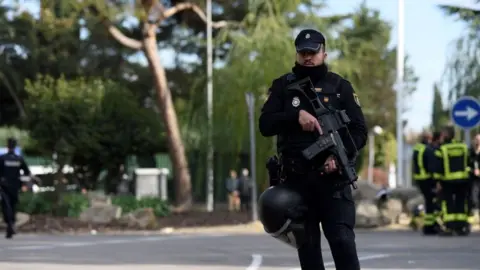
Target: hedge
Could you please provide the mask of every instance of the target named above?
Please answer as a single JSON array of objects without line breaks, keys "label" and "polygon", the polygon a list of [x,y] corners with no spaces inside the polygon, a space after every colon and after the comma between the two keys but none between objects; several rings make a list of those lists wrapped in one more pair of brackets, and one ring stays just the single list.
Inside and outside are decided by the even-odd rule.
[{"label": "hedge", "polygon": [[[87,196],[79,193],[66,193],[59,195],[58,193],[52,192],[32,193],[29,192],[25,193],[20,193],[19,202],[16,210],[32,215],[51,215],[61,217],[78,217],[83,211],[89,207],[89,200]],[[138,200],[132,195],[112,196],[112,204],[120,206],[123,214],[129,213],[135,210],[143,208],[152,208],[156,216],[161,217],[169,215],[169,206],[167,202],[163,201],[159,198],[152,197],[143,198]]]}]

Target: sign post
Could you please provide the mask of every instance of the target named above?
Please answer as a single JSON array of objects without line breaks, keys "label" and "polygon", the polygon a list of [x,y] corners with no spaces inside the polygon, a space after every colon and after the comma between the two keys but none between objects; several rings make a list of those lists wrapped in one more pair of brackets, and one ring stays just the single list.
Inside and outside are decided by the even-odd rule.
[{"label": "sign post", "polygon": [[465,141],[468,146],[470,146],[471,142],[470,130],[475,127],[480,123],[480,102],[475,98],[471,96],[464,96],[457,100],[452,107],[451,114],[451,118],[453,123],[457,126],[464,130],[465,134]]},{"label": "sign post", "polygon": [[255,95],[251,92],[246,92],[245,96],[248,109],[249,120],[250,140],[250,154],[251,170],[252,192],[251,197],[252,195],[251,209],[252,207],[252,221],[258,221],[257,198],[257,193],[256,170],[256,154],[255,131],[255,119],[254,115],[255,111]]}]

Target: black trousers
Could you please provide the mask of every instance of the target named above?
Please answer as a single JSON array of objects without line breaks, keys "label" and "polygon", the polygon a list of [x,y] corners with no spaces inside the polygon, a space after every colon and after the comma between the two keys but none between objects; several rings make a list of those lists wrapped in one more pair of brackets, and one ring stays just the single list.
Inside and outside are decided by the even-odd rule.
[{"label": "black trousers", "polygon": [[8,225],[14,226],[13,225],[15,224],[16,220],[16,209],[18,202],[18,193],[12,191],[8,189],[2,188],[4,189],[0,189],[1,202],[3,218],[4,222]]},{"label": "black trousers", "polygon": [[250,210],[251,200],[251,196],[249,195],[240,195],[240,206],[242,211],[248,211]]},{"label": "black trousers", "polygon": [[470,194],[469,189],[471,186],[470,182],[466,180],[462,180],[458,181],[441,181],[442,189],[442,217],[446,227],[450,229],[457,229],[468,224],[468,195]]},{"label": "black trousers", "polygon": [[424,227],[432,227],[435,225],[436,221],[435,211],[437,210],[437,205],[435,202],[436,195],[435,191],[436,185],[436,181],[431,179],[427,179],[425,180],[418,180],[417,183],[420,190],[424,198],[425,202],[425,210],[424,223]]},{"label": "black trousers", "polygon": [[321,223],[324,234],[330,246],[336,269],[345,270],[360,270],[360,266],[357,254],[354,231],[355,221],[355,206],[350,185],[340,189],[333,188],[332,183],[337,180],[336,177],[321,177],[319,172],[304,174],[288,174],[287,179],[285,184],[301,193],[308,208],[308,212],[305,223],[305,228],[307,233],[308,239],[304,245],[298,249],[298,255],[302,270],[325,270],[324,263],[322,256],[320,223]]},{"label": "black trousers", "polygon": [[469,213],[472,214],[474,208],[480,209],[480,179],[476,177],[472,177],[470,181],[470,185],[468,199],[468,205]]}]

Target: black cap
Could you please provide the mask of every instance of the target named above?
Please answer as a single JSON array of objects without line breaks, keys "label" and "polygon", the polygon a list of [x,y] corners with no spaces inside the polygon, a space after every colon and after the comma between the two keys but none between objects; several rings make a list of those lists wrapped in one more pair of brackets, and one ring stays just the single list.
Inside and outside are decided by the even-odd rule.
[{"label": "black cap", "polygon": [[324,47],[325,45],[325,38],[322,33],[313,29],[305,29],[300,32],[297,36],[295,40],[295,44],[297,52],[308,51],[319,52],[323,44]]},{"label": "black cap", "polygon": [[9,149],[13,149],[17,146],[17,142],[15,138],[8,138],[7,141],[7,146]]}]

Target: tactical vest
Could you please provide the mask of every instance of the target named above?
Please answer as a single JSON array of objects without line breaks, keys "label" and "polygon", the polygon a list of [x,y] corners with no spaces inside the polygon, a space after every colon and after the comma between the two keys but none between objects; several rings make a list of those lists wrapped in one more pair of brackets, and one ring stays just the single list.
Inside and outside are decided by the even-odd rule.
[{"label": "tactical vest", "polygon": [[[325,78],[320,80],[314,84],[315,90],[320,100],[326,108],[333,110],[338,110],[342,108],[342,105],[340,101],[341,95],[341,89],[340,85],[342,77],[332,72],[328,72]],[[293,151],[302,150],[317,140],[317,136],[314,132],[304,132],[299,125],[296,129],[292,129],[277,136],[277,149],[279,153],[283,153]],[[315,116],[315,113],[311,107],[310,102],[304,97],[291,93],[287,93],[286,87],[297,79],[294,73],[288,73],[284,78],[284,107],[285,111],[292,110],[304,110]]]},{"label": "tactical vest", "polygon": [[440,180],[447,181],[451,181],[468,180],[469,176],[468,157],[469,156],[468,147],[465,143],[461,143],[456,141],[452,141],[452,142],[441,145],[439,150],[437,150],[434,154],[442,160],[442,165],[443,169],[441,174],[436,176],[435,178]]},{"label": "tactical vest", "polygon": [[414,146],[413,151],[413,160],[412,164],[413,178],[414,180],[419,181],[429,179],[433,176],[432,175],[426,171],[425,166],[424,154],[428,146],[422,143],[419,143]]}]

